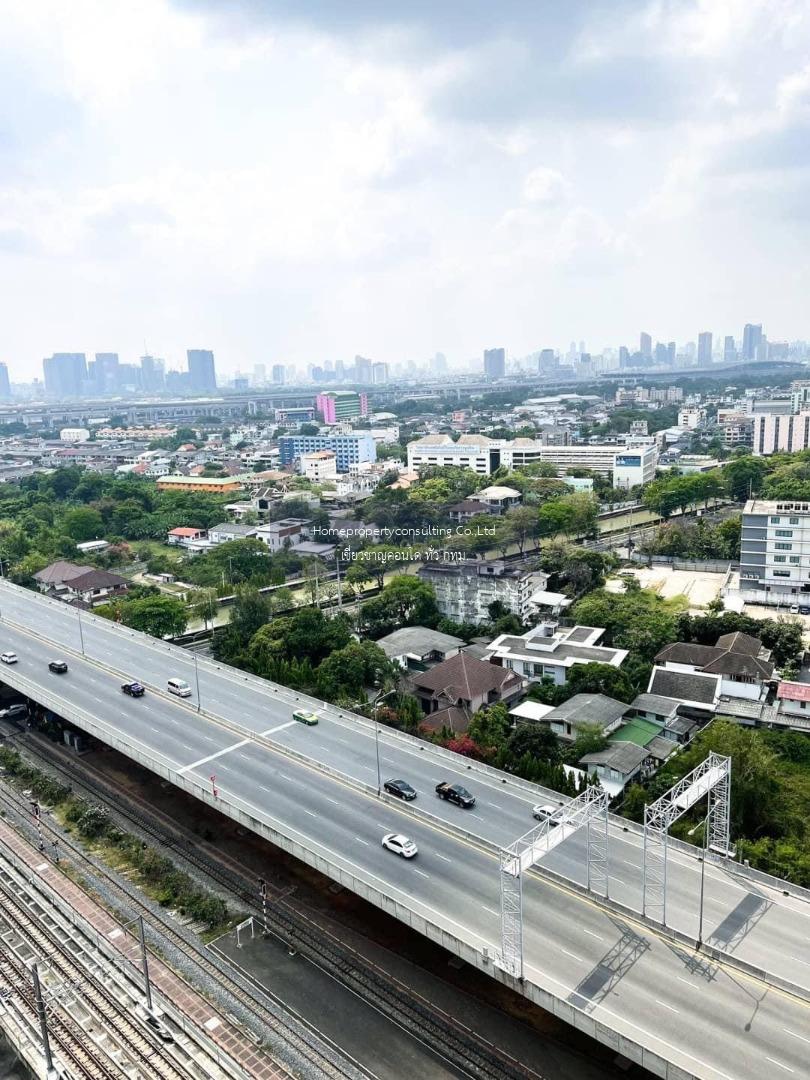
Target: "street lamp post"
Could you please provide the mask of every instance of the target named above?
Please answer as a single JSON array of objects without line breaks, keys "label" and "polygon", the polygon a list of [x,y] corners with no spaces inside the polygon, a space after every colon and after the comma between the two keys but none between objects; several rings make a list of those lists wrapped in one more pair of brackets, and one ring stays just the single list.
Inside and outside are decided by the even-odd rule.
[{"label": "street lamp post", "polygon": [[83,634],[83,630],[81,616],[81,608],[77,607],[78,622],[80,642],[81,652],[84,657],[85,654],[85,650]]},{"label": "street lamp post", "polygon": [[195,680],[197,704],[197,708],[198,714],[201,710],[200,691],[198,667],[198,660],[196,652],[193,653],[195,676]]},{"label": "street lamp post", "polygon": [[377,792],[378,798],[381,794],[381,773],[379,743],[379,734],[378,711],[379,706],[382,701],[396,693],[396,688],[384,694],[379,694],[375,699],[373,705],[373,716],[375,739],[376,767],[377,771]]},{"label": "street lamp post", "polygon": [[705,868],[707,853],[708,827],[707,829],[709,814],[707,814],[703,821],[688,831],[687,835],[691,836],[702,826],[704,827],[703,852],[701,859],[700,893],[699,906],[699,923],[697,943],[697,948],[701,949],[703,942],[704,896],[705,878]]}]

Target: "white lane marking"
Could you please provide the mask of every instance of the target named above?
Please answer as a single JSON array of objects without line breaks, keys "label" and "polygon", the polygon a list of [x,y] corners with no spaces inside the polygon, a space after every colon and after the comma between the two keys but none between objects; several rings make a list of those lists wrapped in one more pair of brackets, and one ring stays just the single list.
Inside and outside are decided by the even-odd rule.
[{"label": "white lane marking", "polygon": [[448,863],[452,863],[453,860],[446,856],[436,851],[433,854],[437,857]]},{"label": "white lane marking", "polygon": [[339,806],[341,805],[339,801],[331,797],[327,796],[323,796],[326,800],[334,804]]},{"label": "white lane marking", "polygon": [[429,879],[430,875],[414,867],[412,868],[413,872],[420,875],[421,876]]},{"label": "white lane marking", "polygon": [[493,915],[500,917],[500,912],[493,909],[485,905],[481,905],[483,909]]},{"label": "white lane marking", "polygon": [[676,976],[676,979],[681,982],[693,989],[698,989],[695,983],[690,980],[684,978],[680,976]]},{"label": "white lane marking", "polygon": [[632,861],[623,859],[622,861],[627,865],[631,866],[631,867],[639,869],[641,868],[640,864],[633,862]]},{"label": "white lane marking", "polygon": [[585,962],[584,959],[576,955],[561,947],[560,946],[560,951],[579,962]]},{"label": "white lane marking", "polygon": [[260,733],[263,738],[276,732],[295,725],[298,721],[291,720],[280,724]]},{"label": "white lane marking", "polygon": [[618,878],[613,875],[610,875],[610,880],[622,885],[626,885],[626,882],[621,879]]},{"label": "white lane marking", "polygon": [[317,818],[319,815],[309,810],[302,808],[304,812],[308,815],[312,817]]},{"label": "white lane marking", "polygon": [[810,1044],[810,1038],[805,1037],[789,1029],[783,1029],[786,1033],[806,1043]]},{"label": "white lane marking", "polygon": [[370,846],[369,842],[359,837],[355,836],[354,835],[354,839],[365,846]]},{"label": "white lane marking", "polygon": [[597,939],[598,940],[602,941],[605,939],[600,935],[583,927],[582,927],[583,932]]},{"label": "white lane marking", "polygon": [[680,1011],[667,1003],[659,999],[655,999],[656,1003],[665,1008],[675,1013],[679,1013]]},{"label": "white lane marking", "polygon": [[766,1056],[766,1060],[776,1065],[787,1072],[794,1073],[795,1070],[783,1063],[771,1057]]},{"label": "white lane marking", "polygon": [[233,744],[218,751],[180,768],[177,770],[179,774],[185,773],[222,756],[223,755],[238,749],[243,746],[247,745],[251,740],[245,739],[237,743]]}]

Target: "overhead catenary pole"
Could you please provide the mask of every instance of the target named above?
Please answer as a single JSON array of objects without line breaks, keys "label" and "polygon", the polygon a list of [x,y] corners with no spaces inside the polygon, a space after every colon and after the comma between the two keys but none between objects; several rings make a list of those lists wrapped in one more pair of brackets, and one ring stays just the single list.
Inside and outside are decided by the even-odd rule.
[{"label": "overhead catenary pole", "polygon": [[84,657],[85,654],[85,650],[83,634],[83,630],[81,616],[81,608],[77,607],[78,622],[80,642],[81,652]]},{"label": "overhead catenary pole", "polygon": [[50,1076],[54,1070],[53,1059],[51,1053],[47,1023],[47,1017],[40,984],[38,966],[35,962],[31,969],[36,1008],[39,1020],[46,1066],[47,1075]]},{"label": "overhead catenary pole", "polygon": [[148,966],[148,961],[145,937],[144,921],[142,916],[139,916],[139,934],[143,976],[146,1002],[146,1006],[150,1013],[153,1011],[153,1006]]},{"label": "overhead catenary pole", "polygon": [[196,652],[193,652],[194,667],[195,673],[196,697],[197,701],[196,706],[198,712],[201,712],[200,690],[198,666],[198,660]]}]

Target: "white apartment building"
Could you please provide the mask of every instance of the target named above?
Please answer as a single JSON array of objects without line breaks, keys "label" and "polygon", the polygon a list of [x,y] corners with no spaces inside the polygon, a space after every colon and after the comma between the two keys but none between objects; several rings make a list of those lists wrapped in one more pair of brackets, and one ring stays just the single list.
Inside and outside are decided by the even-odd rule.
[{"label": "white apartment building", "polygon": [[300,473],[315,484],[335,483],[337,476],[336,454],[329,450],[320,450],[301,455],[300,460]]},{"label": "white apartment building", "polygon": [[810,409],[795,414],[753,413],[753,454],[759,456],[766,456],[779,452],[796,452],[810,448]]},{"label": "white apartment building", "polygon": [[657,465],[657,453],[648,436],[637,439],[627,437],[625,447],[614,444],[594,444],[550,446],[533,439],[498,440],[479,435],[462,435],[456,443],[446,434],[424,436],[408,444],[408,470],[415,471],[428,466],[455,466],[467,468],[485,476],[502,465],[510,469],[516,469],[545,461],[552,463],[560,476],[574,468],[586,468],[604,475],[612,475],[616,457],[626,452],[627,448],[643,443],[645,451],[644,460],[648,470],[654,454]]},{"label": "white apartment building", "polygon": [[426,563],[417,570],[418,577],[434,587],[438,608],[442,614],[456,621],[481,623],[489,620],[489,605],[494,601],[501,601],[508,610],[523,620],[532,615],[531,597],[539,590],[545,589],[549,575],[539,571],[529,571],[510,566],[501,561],[460,560],[456,562]]},{"label": "white apartment building", "polygon": [[743,511],[740,568],[740,591],[744,599],[767,604],[810,605],[810,502],[748,500]]},{"label": "white apartment building", "polygon": [[687,407],[679,410],[677,426],[689,430],[693,430],[700,426],[706,419],[706,410],[698,407]]},{"label": "white apartment building", "polygon": [[604,663],[618,668],[627,656],[627,651],[598,645],[605,632],[604,628],[580,626],[561,628],[554,622],[543,622],[522,635],[500,635],[487,646],[489,661],[514,671],[530,681],[540,682],[544,679],[551,679],[555,685],[563,685],[567,680],[568,672],[573,665],[584,663]]}]

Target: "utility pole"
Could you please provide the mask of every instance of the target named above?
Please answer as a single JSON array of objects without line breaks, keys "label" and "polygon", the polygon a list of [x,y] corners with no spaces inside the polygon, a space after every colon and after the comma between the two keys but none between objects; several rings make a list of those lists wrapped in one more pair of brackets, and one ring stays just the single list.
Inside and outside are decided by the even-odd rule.
[{"label": "utility pole", "polygon": [[267,910],[267,884],[264,878],[258,878],[262,907],[263,929],[263,936],[268,937]]},{"label": "utility pole", "polygon": [[83,630],[81,616],[81,608],[77,606],[78,623],[80,640],[81,652],[84,657],[85,654],[85,649],[83,635]]},{"label": "utility pole", "polygon": [[198,658],[196,652],[193,652],[194,665],[197,705],[197,713],[201,711],[200,691],[198,667]]},{"label": "utility pole", "polygon": [[143,917],[139,915],[139,933],[145,994],[147,1010],[152,1013],[153,1007],[150,981],[148,967],[147,949],[146,948],[144,922]]},{"label": "utility pole", "polygon": [[54,1072],[53,1059],[51,1053],[45,1006],[42,996],[38,970],[38,966],[35,962],[31,967],[36,1008],[39,1020],[46,1066],[46,1074],[49,1078]]}]

